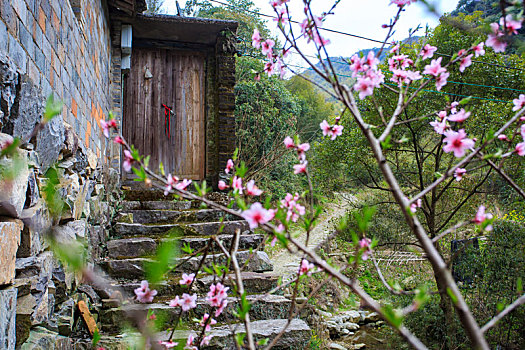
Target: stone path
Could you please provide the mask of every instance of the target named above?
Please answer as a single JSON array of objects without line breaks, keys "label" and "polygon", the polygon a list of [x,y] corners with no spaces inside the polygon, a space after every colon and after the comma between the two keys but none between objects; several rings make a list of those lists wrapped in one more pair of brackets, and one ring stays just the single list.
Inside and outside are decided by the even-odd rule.
[{"label": "stone path", "polygon": [[[245,289],[249,295],[247,299],[253,301],[250,312],[256,338],[274,337],[278,332],[278,325],[285,325],[291,301],[281,295],[263,296],[266,292],[276,287],[280,270],[274,271],[274,265],[265,252],[259,249],[264,236],[253,233],[244,220],[228,216],[217,210],[197,208],[200,203],[188,201],[166,201],[164,196],[155,196],[148,192],[147,200],[140,201],[140,194],[132,193],[127,197],[135,200],[123,202],[118,221],[114,226],[114,236],[107,246],[107,257],[100,265],[116,282],[131,300],[135,288],[139,287],[141,280],[145,279],[145,267],[150,261],[160,243],[169,240],[176,243],[181,247],[185,245],[197,250],[205,247],[210,236],[217,235],[228,250],[231,243],[233,235],[239,229],[241,233],[240,249],[237,255],[240,265],[245,266],[242,273]],[[175,265],[182,264],[168,274],[167,281],[157,288],[158,294],[153,303],[148,305],[132,303],[118,309],[109,299],[100,314],[102,322],[102,331],[106,334],[119,334],[125,312],[140,313],[145,317],[148,310],[153,310],[157,316],[172,318],[179,314],[179,309],[167,306],[170,299],[189,291],[178,284],[181,274],[193,272],[199,265],[201,257],[187,258],[183,254],[171,262]],[[241,332],[243,327],[235,316],[238,304],[235,298],[229,298],[228,308],[217,318],[218,323],[213,329],[210,349],[233,349],[232,331]],[[309,342],[311,331],[302,319],[295,319],[275,349],[304,349]],[[197,307],[189,312],[183,312],[183,319],[193,330],[176,332],[175,340],[184,341],[188,334],[200,330],[193,322],[193,318],[200,319],[209,309],[203,297],[197,299]],[[199,296],[204,296],[213,280],[212,276],[201,273],[197,277],[193,292],[197,292]],[[220,264],[227,261],[217,246],[213,250],[203,263],[208,267],[214,262]],[[225,284],[231,287],[235,284],[233,275],[229,275]],[[224,219],[224,230],[217,234],[221,219]]]},{"label": "stone path", "polygon": [[[317,225],[311,232],[308,247],[310,249],[314,249],[326,239],[333,231],[334,226],[338,219],[345,215],[347,211],[356,200],[355,196],[345,193],[336,193],[335,196],[339,199],[339,203],[330,203],[327,207],[326,213],[321,216]],[[298,270],[301,258],[296,255],[291,254],[286,250],[285,249],[271,257],[274,265],[274,272],[278,275],[283,277],[283,281],[286,282],[294,278]],[[301,234],[298,239],[304,243],[306,240],[306,232],[301,229]]]}]

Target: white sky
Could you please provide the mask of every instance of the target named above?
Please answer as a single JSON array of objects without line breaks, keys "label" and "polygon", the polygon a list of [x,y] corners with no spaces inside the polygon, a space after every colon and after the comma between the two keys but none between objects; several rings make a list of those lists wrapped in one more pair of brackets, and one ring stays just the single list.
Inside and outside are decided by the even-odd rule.
[{"label": "white sky", "polygon": [[[397,11],[397,6],[389,4],[390,0],[342,0],[336,9],[335,14],[327,17],[323,27],[380,40],[384,40],[387,30],[380,27],[384,24],[388,24]],[[417,2],[407,7],[396,27],[396,31],[393,40],[401,40],[407,37],[409,28],[414,28],[421,24],[423,28],[417,33],[423,36],[425,26],[435,27],[438,23],[438,17],[428,11],[424,5]],[[330,39],[331,43],[327,47],[330,56],[339,56],[348,57],[360,50],[379,46],[379,44],[335,33],[323,32],[322,35]],[[301,22],[304,18],[303,1],[299,0],[289,0],[291,18]],[[456,8],[458,0],[431,0],[440,14],[449,12]],[[313,13],[320,13],[329,9],[333,2],[329,0],[313,0]],[[268,0],[252,0],[262,13],[274,15]],[[164,7],[169,14],[176,14],[175,0],[165,0]],[[309,45],[303,45],[302,49],[309,54],[313,54],[316,50]],[[274,21],[268,20],[268,27],[278,34]],[[297,56],[291,54],[291,58],[297,65],[300,61]],[[185,0],[178,0],[181,7],[185,4]]]}]

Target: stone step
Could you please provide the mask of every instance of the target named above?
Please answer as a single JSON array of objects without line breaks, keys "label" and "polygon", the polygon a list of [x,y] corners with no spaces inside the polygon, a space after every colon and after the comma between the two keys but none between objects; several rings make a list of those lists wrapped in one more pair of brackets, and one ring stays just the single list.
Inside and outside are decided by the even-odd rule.
[{"label": "stone step", "polygon": [[[154,261],[152,259],[142,258],[132,258],[119,260],[113,259],[109,259],[101,263],[102,267],[107,271],[111,277],[132,280],[140,279],[144,277],[144,267],[146,263]],[[243,271],[254,272],[264,272],[273,270],[273,266],[267,254],[261,251],[255,251],[251,253],[248,251],[240,251],[237,255],[238,261]],[[185,272],[189,273],[195,271],[199,265],[202,257],[194,257],[190,258],[176,258],[172,265],[180,265],[175,268],[173,272]],[[210,267],[214,261],[217,264],[225,264],[227,259],[223,254],[215,254],[206,256],[204,266]]]},{"label": "stone step", "polygon": [[188,201],[124,201],[121,203],[122,211],[124,212],[132,210],[188,210],[192,208],[192,202]]},{"label": "stone step", "polygon": [[[171,307],[167,303],[141,304],[129,304],[119,308],[113,308],[101,311],[100,318],[103,322],[102,327],[106,332],[119,331],[113,326],[122,324],[122,320],[125,318],[124,314],[129,312],[135,315],[139,315],[139,319],[145,318],[146,314],[150,310],[154,312],[158,318],[169,320],[173,319],[179,315],[180,311],[180,307]],[[258,295],[247,296],[247,300],[251,303],[250,316],[250,320],[266,320],[287,318],[291,301],[283,296],[275,295],[260,296]],[[194,319],[201,319],[205,313],[210,313],[211,308],[203,296],[202,297],[197,299],[196,308],[182,313],[184,321],[190,321]],[[236,313],[239,305],[236,297],[228,297],[228,304],[223,313],[216,318],[217,322],[236,321]],[[166,328],[170,325],[166,323]]]},{"label": "stone step", "polygon": [[[272,350],[290,350],[307,349],[311,338],[311,329],[302,319],[293,319],[283,335],[276,343]],[[243,324],[234,324],[230,326],[225,326],[213,327],[209,333],[212,337],[208,346],[204,346],[199,349],[205,350],[230,350],[236,348],[232,334],[232,328],[237,334],[246,332]],[[250,327],[253,335],[256,341],[267,339],[272,340],[280,333],[287,323],[287,319],[274,319],[272,320],[260,320],[251,322]],[[178,330],[174,332],[173,340],[181,344],[185,344],[187,339],[190,334],[196,338],[200,333],[196,331],[190,331]],[[171,332],[162,332],[157,335],[157,340],[167,340]]]},{"label": "stone step", "polygon": [[[263,294],[277,287],[280,275],[270,273],[242,272],[241,275],[245,291],[249,294]],[[196,285],[199,292],[203,293],[209,291],[209,287],[214,281],[214,276],[207,275],[196,280]],[[235,274],[229,274],[223,284],[231,288],[236,285]]]},{"label": "stone step", "polygon": [[[129,238],[111,240],[107,243],[108,257],[112,259],[117,259],[136,258],[150,256],[154,255],[158,247],[158,241],[152,238],[146,237],[135,237]],[[180,237],[182,238],[164,239],[160,241],[175,241],[178,247],[188,246],[194,251],[204,248],[209,241],[209,238],[197,237]],[[244,250],[257,249],[264,240],[264,236],[257,234],[248,234],[246,235],[241,235],[239,239],[239,249]],[[233,235],[221,235],[217,237],[222,243],[226,249],[229,249],[232,243]],[[215,243],[211,252],[219,252],[220,248]]]},{"label": "stone step", "polygon": [[[207,222],[205,223],[177,224],[159,224],[149,225],[133,223],[118,223],[114,226],[116,234],[120,236],[156,236],[168,233],[181,236],[183,235],[196,236],[208,236],[218,234],[218,230],[221,225],[221,222]],[[237,229],[244,233],[249,230],[249,224],[244,220],[239,220],[237,221],[224,221],[224,227],[221,233],[226,234],[233,234]]]},{"label": "stone step", "polygon": [[187,210],[182,211],[176,210],[139,210],[133,210],[121,211],[122,216],[126,221],[130,219],[132,223],[149,224],[159,223],[160,224],[164,223],[165,224],[186,222],[208,222],[219,221],[223,216],[226,221],[238,220],[241,219],[230,214],[225,215],[222,211],[213,209]]},{"label": "stone step", "polygon": [[[271,273],[242,272],[241,274],[245,291],[249,294],[263,294],[277,287],[279,276],[275,274]],[[173,299],[177,295],[184,293],[188,293],[188,287],[179,285],[180,275],[171,275],[169,281],[164,281],[154,287],[158,293],[156,300],[162,300],[164,301]],[[203,274],[197,277],[192,290],[205,295],[209,290],[210,285],[214,282],[213,276]],[[123,281],[114,283],[113,286],[117,287],[124,292],[127,297],[134,297],[134,290],[140,287],[140,280],[135,281]],[[223,283],[231,289],[236,283],[234,274],[229,274]]]}]

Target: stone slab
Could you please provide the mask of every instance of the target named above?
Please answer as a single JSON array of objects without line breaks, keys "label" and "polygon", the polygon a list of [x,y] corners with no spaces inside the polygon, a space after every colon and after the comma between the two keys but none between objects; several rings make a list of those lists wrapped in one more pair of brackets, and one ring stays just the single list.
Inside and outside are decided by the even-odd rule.
[{"label": "stone slab", "polygon": [[17,298],[17,288],[10,288],[8,289],[0,290],[0,349],[10,350],[14,350],[16,345],[16,320]]},{"label": "stone slab", "polygon": [[20,244],[21,238],[21,233],[23,229],[23,224],[21,220],[8,218],[4,217],[0,217],[0,245],[1,249],[0,260],[0,285],[11,284],[15,277],[15,268],[16,254]]}]

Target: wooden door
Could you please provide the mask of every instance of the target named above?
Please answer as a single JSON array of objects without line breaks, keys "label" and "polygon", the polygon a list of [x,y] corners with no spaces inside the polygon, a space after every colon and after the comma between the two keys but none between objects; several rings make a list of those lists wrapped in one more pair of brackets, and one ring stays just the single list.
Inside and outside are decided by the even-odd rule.
[{"label": "wooden door", "polygon": [[[204,68],[205,56],[199,53],[162,49],[133,49],[130,72],[123,82],[123,134],[127,141],[136,147],[142,155],[150,155],[149,168],[157,172],[161,161],[166,172],[181,178],[200,180],[204,179],[205,163],[205,78]],[[173,112],[170,117],[168,130],[163,104],[170,107]]]}]

